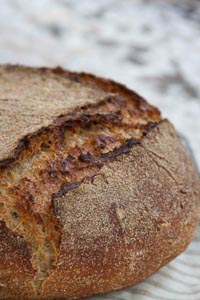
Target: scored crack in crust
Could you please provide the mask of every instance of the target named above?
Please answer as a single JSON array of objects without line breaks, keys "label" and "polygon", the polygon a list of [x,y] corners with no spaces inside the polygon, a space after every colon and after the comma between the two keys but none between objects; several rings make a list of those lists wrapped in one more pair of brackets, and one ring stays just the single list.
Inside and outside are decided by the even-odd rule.
[{"label": "scored crack in crust", "polygon": [[[63,237],[65,233],[65,222],[61,221],[62,213],[59,218],[57,201],[62,206],[62,197],[84,184],[93,184],[103,168],[118,160],[123,155],[128,155],[136,145],[145,146],[140,142],[163,122],[159,111],[133,92],[121,85],[111,81],[95,77],[88,74],[78,74],[57,69],[34,69],[6,66],[2,73],[3,75],[7,69],[8,74],[4,75],[8,82],[9,71],[16,81],[18,72],[23,87],[23,81],[26,89],[28,79],[23,75],[33,76],[29,79],[32,87],[37,81],[34,76],[39,75],[51,91],[47,92],[46,102],[50,96],[54,87],[60,91],[60,95],[56,95],[59,108],[54,111],[51,116],[50,111],[45,117],[48,121],[47,125],[43,120],[38,123],[38,115],[32,117],[36,124],[33,130],[28,122],[27,134],[22,135],[20,121],[18,127],[20,140],[7,143],[10,152],[0,151],[2,158],[0,162],[0,218],[12,233],[22,237],[29,244],[27,252],[32,265],[30,281],[33,287],[33,292],[23,291],[22,299],[47,299],[69,295],[74,298],[96,292],[92,290],[80,293],[64,291],[64,286],[59,293],[54,286],[54,291],[48,292],[46,286],[51,290],[47,282],[61,266],[60,255]],[[116,204],[112,203],[110,216],[117,229],[122,233],[118,218],[123,217],[123,210],[117,209]],[[73,94],[71,90],[75,90],[74,97],[78,97],[81,101],[75,100],[76,105],[65,103]],[[18,97],[23,99],[23,93],[27,98],[28,92],[20,89]],[[173,179],[173,174],[166,166],[161,166]],[[35,100],[41,95],[33,90],[32,93]],[[36,105],[32,105],[33,114],[38,113]],[[116,281],[115,289],[125,285]],[[13,300],[17,292],[17,287],[13,286]],[[39,103],[43,109],[48,106],[49,104]],[[155,160],[154,154],[150,152],[153,165]],[[1,94],[7,94],[8,84]],[[85,88],[84,95],[76,91]],[[109,286],[102,291],[100,287],[97,292],[110,290]],[[92,98],[96,92],[98,96],[94,102]],[[23,115],[27,112],[28,106],[24,107]],[[15,149],[9,148],[11,144],[16,145]],[[67,93],[69,90],[69,95],[63,96],[63,92]],[[15,277],[12,282],[7,284],[12,287]],[[43,93],[43,88],[36,87]],[[118,217],[113,217],[117,211]],[[61,80],[62,86],[57,84]],[[68,111],[64,108],[69,105]],[[50,77],[50,83],[46,78]],[[170,133],[173,137],[175,133]]]},{"label": "scored crack in crust", "polygon": [[95,104],[76,109],[69,115],[62,115],[57,118],[52,125],[22,139],[15,150],[15,156],[1,162],[1,184],[0,195],[1,217],[10,229],[26,237],[33,249],[32,260],[33,267],[37,270],[33,283],[35,291],[39,295],[43,281],[49,276],[51,271],[56,265],[56,253],[59,249],[60,237],[62,233],[62,229],[52,214],[51,200],[64,194],[81,184],[81,182],[91,180],[105,163],[114,160],[118,156],[129,152],[131,147],[138,143],[143,136],[160,121],[160,115],[158,111],[143,101],[140,103],[130,98],[126,99],[119,96],[110,96]]}]

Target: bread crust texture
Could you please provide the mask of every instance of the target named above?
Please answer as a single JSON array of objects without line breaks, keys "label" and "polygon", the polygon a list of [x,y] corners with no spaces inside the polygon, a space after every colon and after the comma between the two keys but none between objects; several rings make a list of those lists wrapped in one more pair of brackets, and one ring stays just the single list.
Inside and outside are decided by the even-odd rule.
[{"label": "bread crust texture", "polygon": [[[18,119],[17,138],[10,131],[8,121],[5,117],[0,120],[6,122],[3,134],[7,141],[0,140],[0,299],[75,299],[120,289],[134,284],[148,277],[184,251],[193,238],[197,222],[200,204],[200,184],[198,175],[172,124],[166,119],[162,119],[158,110],[147,103],[144,99],[120,84],[88,74],[68,72],[61,69],[37,69],[21,67],[3,66],[0,71],[0,83],[9,79],[12,73],[12,81],[19,77],[31,76],[31,86],[28,78],[22,83],[21,91],[22,95],[29,95],[28,91],[22,91],[27,84],[31,89],[29,101],[35,110],[35,124],[31,128],[31,114],[23,119],[24,110]],[[38,80],[48,87],[42,96],[46,102],[51,92],[52,86],[58,90],[58,95],[63,97],[56,109],[56,102],[51,106],[52,111],[42,115],[41,111],[34,103],[39,96],[37,88],[33,87]],[[70,90],[70,101],[65,105],[64,91]],[[6,98],[6,89],[2,89],[2,100]],[[129,106],[132,100],[134,104],[133,113]],[[10,104],[5,106],[10,112],[13,108]],[[65,136],[70,148],[63,142]],[[12,102],[14,98],[9,91],[9,96]],[[47,138],[51,142],[51,146],[47,146]],[[16,99],[21,97],[18,89]],[[41,107],[49,105],[42,102]],[[70,103],[76,97],[76,103]],[[78,142],[74,147],[74,140]]]}]

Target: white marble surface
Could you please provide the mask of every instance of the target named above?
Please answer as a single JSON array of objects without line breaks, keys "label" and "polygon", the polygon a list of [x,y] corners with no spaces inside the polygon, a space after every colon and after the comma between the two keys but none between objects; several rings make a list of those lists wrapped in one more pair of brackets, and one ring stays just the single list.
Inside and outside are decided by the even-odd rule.
[{"label": "white marble surface", "polygon": [[81,1],[67,0],[0,0],[0,63],[8,62],[35,65],[46,65],[53,66],[58,65],[75,70],[84,70],[115,79],[126,84],[140,93],[152,103],[160,108],[164,116],[172,120],[178,131],[182,132],[188,139],[194,151],[199,165],[200,165],[200,30],[200,2],[192,0],[155,0],[149,1],[135,0],[127,0],[123,1],[117,0],[85,0]]},{"label": "white marble surface", "polygon": [[[15,63],[42,66],[55,66],[59,65],[74,70],[84,70],[115,79],[126,84],[137,91],[151,102],[160,108],[164,116],[170,119],[175,125],[178,131],[184,135],[191,146],[199,166],[200,166],[200,29],[200,0],[186,0],[98,0],[0,0],[0,63]],[[188,250],[168,266],[145,282],[131,289],[98,298],[105,299],[129,299],[196,300],[200,299],[200,290],[199,286],[200,276],[200,232]],[[165,287],[169,287],[169,291],[165,291]]]}]

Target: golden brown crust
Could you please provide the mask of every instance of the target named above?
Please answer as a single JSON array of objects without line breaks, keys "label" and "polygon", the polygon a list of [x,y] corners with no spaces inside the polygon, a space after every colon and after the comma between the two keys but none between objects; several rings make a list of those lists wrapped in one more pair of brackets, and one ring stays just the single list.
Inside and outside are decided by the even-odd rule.
[{"label": "golden brown crust", "polygon": [[[5,83],[11,71],[15,89],[20,78],[26,91],[17,90],[18,97],[23,105],[28,92],[26,87],[31,85],[30,102],[39,101],[40,95],[45,103],[50,96],[53,103],[51,112],[42,114],[37,102],[33,116],[28,114],[25,131],[23,131],[22,113],[19,113],[19,131],[15,139],[9,130],[7,118],[2,118],[7,124],[3,131],[4,136],[8,135],[8,144],[4,143],[0,152],[2,164],[0,194],[0,208],[1,218],[7,222],[1,222],[0,239],[0,250],[2,254],[0,262],[0,269],[6,269],[4,262],[7,258],[9,271],[13,269],[12,264],[16,264],[16,270],[9,280],[3,272],[0,278],[0,299],[43,299],[76,298],[109,291],[130,285],[145,278],[183,251],[192,238],[196,222],[199,203],[199,180],[192,164],[175,133],[173,126],[167,121],[160,121],[159,112],[136,94],[117,83],[87,74],[78,74],[57,69],[36,69],[6,66],[1,68],[0,87],[1,94],[1,79]],[[135,128],[141,131],[136,140],[131,143],[124,139],[122,134],[116,139],[106,137],[103,141],[111,151],[100,155],[91,137],[84,145],[92,155],[81,154],[76,158],[80,161],[69,168],[69,161],[65,161],[65,179],[70,180],[68,186],[63,188],[63,177],[56,177],[60,171],[59,164],[55,164],[55,157],[59,158],[65,153],[60,142],[59,132],[75,139],[67,128],[73,128],[72,132],[93,122],[108,130],[108,124],[119,132],[129,130],[126,123],[137,121],[141,116],[143,125]],[[21,174],[31,166],[37,171],[47,158],[51,161],[51,169],[44,169],[43,173],[38,173],[45,182],[40,182],[28,171],[28,180],[23,177],[19,184],[24,187],[23,195],[18,185],[6,188],[9,192],[8,196],[5,192],[5,178],[13,178],[13,182],[17,182],[16,177],[12,177],[12,172],[18,170]],[[50,138],[53,142],[54,155],[50,153],[45,143],[44,157],[40,161],[40,142]],[[33,83],[41,84],[41,80],[47,80],[47,95],[41,88],[34,90]],[[43,190],[49,186],[47,195],[53,192],[51,203]],[[133,121],[128,102],[136,109]],[[126,126],[115,112],[119,107],[122,119],[125,117]],[[61,97],[58,111],[56,101],[52,97],[56,95]],[[7,110],[8,114],[13,113],[10,101]],[[33,118],[36,122],[33,128],[29,127]],[[62,95],[69,89],[71,97]],[[81,172],[83,165],[87,166],[86,173]],[[72,180],[81,176],[83,180],[78,182]],[[5,195],[8,201],[1,207]],[[44,200],[37,199],[40,192]],[[2,88],[3,94],[7,93],[6,88]],[[56,189],[60,181],[61,190]],[[52,179],[45,177],[47,172]],[[84,179],[85,173],[91,175]],[[12,213],[12,219],[6,212]],[[41,262],[44,253],[46,258]],[[73,158],[77,150],[73,150]],[[70,103],[73,98],[76,103]],[[24,281],[20,286],[19,280]],[[22,111],[26,111],[26,104]]]},{"label": "golden brown crust", "polygon": [[24,299],[28,299],[29,295],[34,293],[31,281],[35,274],[35,270],[33,268],[31,264],[31,250],[26,240],[21,236],[12,231],[7,228],[5,222],[0,221],[0,299],[20,299],[20,295],[23,290],[23,295]]},{"label": "golden brown crust", "polygon": [[192,165],[178,138],[172,126],[168,121],[164,121],[158,127],[153,129],[143,140],[141,145],[137,145],[126,155],[122,155],[115,161],[103,167],[92,183],[86,183],[75,189],[59,199],[54,199],[55,214],[63,226],[63,234],[61,244],[61,251],[57,263],[58,267],[52,273],[45,283],[43,293],[49,296],[53,295],[57,298],[60,294],[60,290],[65,290],[67,298],[75,298],[117,289],[133,284],[145,278],[167,263],[185,249],[192,238],[197,218],[197,210],[199,198],[199,182]]}]

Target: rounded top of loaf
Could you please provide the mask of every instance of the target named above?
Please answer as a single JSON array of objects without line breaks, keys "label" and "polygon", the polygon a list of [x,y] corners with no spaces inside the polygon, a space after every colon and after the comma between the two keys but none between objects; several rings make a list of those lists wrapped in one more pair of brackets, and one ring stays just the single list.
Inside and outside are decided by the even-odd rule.
[{"label": "rounded top of loaf", "polygon": [[25,136],[51,124],[59,116],[67,114],[71,112],[78,107],[89,104],[95,104],[110,94],[89,86],[73,81],[68,78],[64,78],[53,73],[39,69],[27,67],[6,65],[4,66],[0,66],[0,161],[8,158],[13,155],[13,151],[16,147],[19,140]]},{"label": "rounded top of loaf", "polygon": [[27,137],[34,135],[42,129],[52,126],[56,122],[64,116],[70,118],[73,113],[78,109],[84,108],[89,105],[94,106],[109,98],[129,98],[141,109],[145,111],[149,110],[159,118],[160,114],[156,108],[150,105],[141,97],[121,84],[85,73],[75,73],[64,70],[60,68],[51,69],[45,68],[36,68],[23,66],[3,65],[0,68],[0,168],[9,163],[17,157],[22,148]]}]

